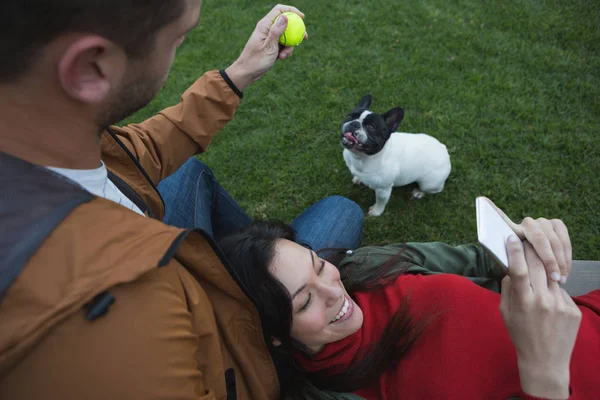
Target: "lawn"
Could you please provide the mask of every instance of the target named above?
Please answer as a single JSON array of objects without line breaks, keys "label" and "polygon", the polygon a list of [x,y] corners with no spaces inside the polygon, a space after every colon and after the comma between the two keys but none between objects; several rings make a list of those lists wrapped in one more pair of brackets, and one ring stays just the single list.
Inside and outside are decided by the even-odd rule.
[{"label": "lawn", "polygon": [[[429,133],[448,146],[454,166],[443,193],[417,201],[410,200],[410,188],[396,188],[383,216],[366,220],[363,244],[409,241],[473,242],[476,238],[474,198],[482,194],[492,199],[516,220],[528,215],[562,218],[570,229],[576,259],[600,259],[600,12],[596,0],[530,0],[500,1],[460,0],[394,1],[390,0],[346,1],[299,0],[294,4],[305,13],[310,39],[299,46],[291,58],[279,63],[262,79],[249,88],[234,120],[221,132],[202,159],[209,164],[223,185],[253,217],[290,220],[306,207],[325,196],[337,194],[351,198],[365,210],[374,202],[374,191],[351,184],[351,176],[344,163],[339,138],[340,122],[364,93],[374,94],[373,110],[381,112],[400,104],[406,112],[400,131]],[[201,23],[180,49],[169,80],[157,99],[127,121],[139,121],[178,101],[180,94],[204,71],[225,67],[237,57],[258,20],[275,4],[246,0],[219,1],[204,0]]]}]

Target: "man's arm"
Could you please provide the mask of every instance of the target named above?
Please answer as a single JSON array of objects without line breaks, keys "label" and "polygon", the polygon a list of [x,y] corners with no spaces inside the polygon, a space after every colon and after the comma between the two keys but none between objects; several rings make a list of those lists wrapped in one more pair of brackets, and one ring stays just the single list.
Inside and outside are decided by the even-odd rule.
[{"label": "man's arm", "polygon": [[212,139],[232,118],[240,103],[243,91],[251,84],[259,79],[274,66],[277,60],[286,58],[293,53],[293,48],[279,46],[279,38],[287,26],[287,17],[279,15],[285,12],[293,12],[305,17],[299,10],[291,6],[277,5],[265,17],[260,20],[239,57],[227,70],[208,72],[192,85],[183,95],[179,104],[161,111],[158,115],[138,124],[112,128],[121,140],[139,161],[155,184],[172,174],[192,156],[206,150]]},{"label": "man's arm", "polygon": [[182,96],[179,104],[162,111],[157,115],[139,124],[133,124],[122,127],[110,127],[138,160],[155,184],[172,174],[192,156],[206,150],[212,139],[231,119],[239,106],[241,99],[218,71],[212,71],[205,74],[194,83]]}]

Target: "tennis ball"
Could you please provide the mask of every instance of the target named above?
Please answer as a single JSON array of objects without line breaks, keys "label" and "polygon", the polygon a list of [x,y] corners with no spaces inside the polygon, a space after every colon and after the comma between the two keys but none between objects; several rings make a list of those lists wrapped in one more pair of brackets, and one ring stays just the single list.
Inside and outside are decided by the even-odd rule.
[{"label": "tennis ball", "polygon": [[305,25],[303,20],[300,16],[295,13],[291,12],[286,12],[282,13],[288,18],[288,24],[286,29],[282,35],[280,36],[279,43],[284,46],[297,46],[303,41],[305,33]]}]

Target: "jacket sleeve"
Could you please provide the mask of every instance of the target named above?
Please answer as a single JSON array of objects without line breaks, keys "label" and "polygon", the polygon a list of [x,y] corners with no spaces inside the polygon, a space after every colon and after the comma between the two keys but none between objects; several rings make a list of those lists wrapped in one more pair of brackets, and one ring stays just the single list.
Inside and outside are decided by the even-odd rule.
[{"label": "jacket sleeve", "polygon": [[454,246],[439,242],[429,242],[427,243],[406,243],[383,246],[372,246],[359,249],[342,261],[341,266],[345,268],[349,266],[355,270],[350,274],[359,279],[358,274],[363,275],[374,268],[379,268],[393,258],[397,259],[394,268],[401,268],[403,272],[414,274],[430,275],[435,274],[455,274],[463,276],[479,285],[495,291],[499,291],[498,283],[505,274],[486,253],[484,249],[477,245],[473,244]]},{"label": "jacket sleeve", "polygon": [[495,262],[490,258],[482,247],[472,244],[453,246],[439,242],[432,242],[430,243],[407,243],[407,257],[412,259],[418,264],[428,273],[448,273],[460,275],[470,278],[476,278],[497,280],[505,275],[496,266]]},{"label": "jacket sleeve", "polygon": [[233,117],[240,103],[241,99],[223,78],[218,71],[211,71],[206,73],[193,84],[182,96],[179,104],[162,110],[157,115],[137,124],[132,124],[122,127],[111,127],[117,136],[141,164],[155,184],[172,174],[191,157],[206,150],[212,139]]}]

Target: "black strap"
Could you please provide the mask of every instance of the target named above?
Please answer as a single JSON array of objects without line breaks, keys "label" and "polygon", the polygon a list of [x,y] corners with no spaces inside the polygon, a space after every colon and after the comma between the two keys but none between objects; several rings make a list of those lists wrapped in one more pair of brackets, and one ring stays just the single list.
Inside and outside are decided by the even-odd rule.
[{"label": "black strap", "polygon": [[164,209],[166,207],[163,199],[157,187],[148,174],[134,155],[125,145],[118,137],[117,135],[111,128],[107,127],[106,130],[113,139],[122,149],[130,158],[135,165],[136,165],[138,169],[146,179],[149,185],[154,189],[161,201]]},{"label": "black strap", "polygon": [[228,85],[241,100],[243,97],[243,92],[238,89],[238,88],[233,82],[228,75],[224,69],[223,69],[219,71],[219,72],[221,76]]},{"label": "black strap", "polygon": [[112,171],[108,170],[108,177],[113,184],[130,200],[144,213],[153,218],[153,215],[150,208],[145,202],[140,195],[136,192],[123,180],[115,174]]},{"label": "black strap", "polygon": [[32,257],[38,250],[49,235],[81,204],[91,201],[95,197],[75,183],[45,168],[27,162],[4,153],[0,152],[0,255],[0,301]]},{"label": "black strap", "polygon": [[237,388],[235,375],[235,371],[233,369],[229,369],[225,371],[226,391],[227,395],[226,400],[237,400]]}]

